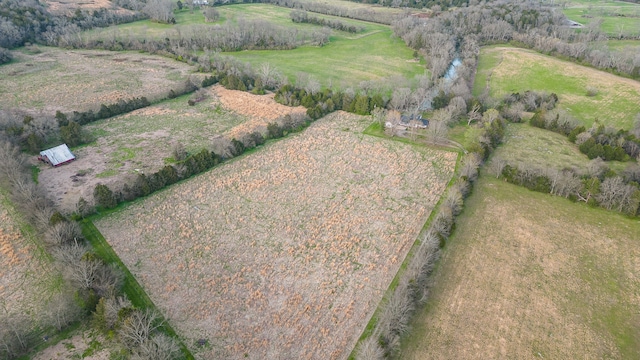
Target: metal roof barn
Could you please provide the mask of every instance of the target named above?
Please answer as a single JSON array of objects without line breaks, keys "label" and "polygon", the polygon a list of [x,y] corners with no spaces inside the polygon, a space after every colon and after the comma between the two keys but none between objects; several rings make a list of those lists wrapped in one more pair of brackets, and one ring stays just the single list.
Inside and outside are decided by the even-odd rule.
[{"label": "metal roof barn", "polygon": [[39,159],[49,163],[53,166],[58,166],[75,160],[75,156],[71,152],[66,144],[62,144],[53,148],[48,149],[40,152],[40,156]]}]

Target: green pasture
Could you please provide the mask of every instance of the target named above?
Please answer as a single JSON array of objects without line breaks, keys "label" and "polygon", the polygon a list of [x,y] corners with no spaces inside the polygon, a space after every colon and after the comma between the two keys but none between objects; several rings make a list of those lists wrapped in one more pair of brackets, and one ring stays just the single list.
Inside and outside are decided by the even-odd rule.
[{"label": "green pasture", "polygon": [[323,86],[342,87],[356,86],[360,81],[377,80],[398,75],[409,78],[426,73],[425,67],[419,63],[413,60],[413,51],[404,45],[401,39],[393,38],[389,28],[375,32],[370,32],[360,36],[356,35],[350,38],[345,36],[332,36],[330,43],[322,47],[306,46],[291,50],[276,50],[246,51],[231,53],[225,53],[256,66],[263,63],[270,63],[287,77],[290,81],[294,81],[298,73],[303,72],[310,74],[320,81]]},{"label": "green pasture", "polygon": [[[604,124],[617,128],[630,129],[633,125],[636,114],[640,113],[640,83],[635,81],[615,76],[604,72],[523,49],[500,47],[488,47],[482,49],[474,86],[474,94],[479,95],[488,84],[490,95],[497,97],[516,92],[523,92],[527,90],[544,91],[557,94],[560,100],[557,106],[565,110],[588,127],[597,119]],[[587,96],[587,88],[590,86],[598,88],[598,95],[591,97]]]},{"label": "green pasture", "polygon": [[603,19],[600,29],[611,36],[619,36],[620,34],[631,35],[636,35],[640,34],[640,4],[636,4],[629,2],[606,0],[572,0],[567,8],[563,9],[563,13],[570,19],[579,23],[586,25],[598,19]]},{"label": "green pasture", "polygon": [[612,50],[621,52],[630,51],[636,53],[640,53],[640,40],[608,40],[601,42],[593,42],[589,44],[591,49],[601,49]]},{"label": "green pasture", "polygon": [[[85,36],[93,38],[97,37],[122,36],[144,39],[160,39],[182,31],[192,25],[208,25],[212,26],[228,22],[237,23],[239,19],[250,20],[262,20],[277,25],[296,28],[302,30],[309,30],[318,29],[318,25],[299,23],[294,23],[290,17],[292,9],[268,4],[237,4],[215,7],[220,14],[219,20],[215,22],[206,22],[203,13],[203,8],[192,11],[185,9],[175,12],[176,25],[160,23],[149,20],[143,20],[119,25],[105,29],[96,29],[85,32]],[[337,20],[346,23],[365,27],[365,33],[389,27],[382,25],[344,18],[314,13],[309,13],[315,17]],[[348,37],[349,33],[334,30],[334,33]]]},{"label": "green pasture", "polygon": [[[502,145],[496,149],[494,156],[502,159],[513,165],[524,164],[542,169],[558,169],[573,168],[585,172],[589,161],[587,156],[581,153],[576,145],[572,143],[563,135],[531,126],[526,124],[508,124]],[[626,167],[627,163],[611,161],[606,164],[619,174]]]},{"label": "green pasture", "polygon": [[196,152],[209,147],[212,138],[246,121],[246,118],[224,110],[216,103],[209,98],[192,106],[187,104],[190,95],[184,95],[135,112],[99,121],[89,124],[84,127],[98,141],[88,146],[82,146],[83,151],[94,152],[105,151],[106,170],[95,175],[100,178],[111,177],[119,174],[125,164],[131,164],[133,168],[145,169],[151,163],[161,166],[164,161],[170,161],[173,143],[182,143],[188,152]]},{"label": "green pasture", "polygon": [[442,358],[442,353],[451,358],[588,358],[631,359],[640,357],[640,325],[638,321],[637,304],[640,273],[635,260],[640,232],[640,221],[615,213],[535,192],[483,174],[457,222],[455,230],[434,273],[434,285],[426,306],[419,310],[410,332],[404,340],[399,358],[404,359]]}]

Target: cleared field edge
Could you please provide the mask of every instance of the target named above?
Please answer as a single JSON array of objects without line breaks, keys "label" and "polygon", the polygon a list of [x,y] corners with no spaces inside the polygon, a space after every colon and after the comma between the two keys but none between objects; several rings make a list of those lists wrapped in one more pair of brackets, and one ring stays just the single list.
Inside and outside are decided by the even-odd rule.
[{"label": "cleared field edge", "polygon": [[[363,329],[360,336],[354,343],[348,359],[354,360],[360,343],[371,335],[378,321],[379,314],[383,311],[385,306],[398,285],[401,278],[412,259],[416,250],[421,243],[421,239],[429,228],[434,218],[437,214],[443,199],[445,199],[451,186],[455,183],[456,177],[463,153],[460,151],[455,151],[450,149],[442,150],[457,153],[456,164],[451,178],[447,184],[438,201],[432,209],[430,214],[403,260],[397,272],[384,293],[377,307],[372,312],[368,322]],[[373,133],[368,136],[388,138],[382,135]],[[398,139],[391,139],[395,141],[401,141]],[[437,267],[439,262],[434,265]],[[366,130],[364,133],[367,134]]]},{"label": "cleared field edge", "polygon": [[[97,215],[92,218],[84,219],[79,222],[84,236],[89,241],[97,255],[109,264],[114,264],[120,268],[125,275],[123,289],[127,296],[134,306],[141,308],[157,309],[155,305],[135,278],[126,266],[120,259],[91,220],[101,215]],[[181,337],[178,336],[162,313],[158,312],[163,322],[162,330],[166,333],[174,338],[179,340],[181,349],[187,360],[194,360],[193,356]]]}]

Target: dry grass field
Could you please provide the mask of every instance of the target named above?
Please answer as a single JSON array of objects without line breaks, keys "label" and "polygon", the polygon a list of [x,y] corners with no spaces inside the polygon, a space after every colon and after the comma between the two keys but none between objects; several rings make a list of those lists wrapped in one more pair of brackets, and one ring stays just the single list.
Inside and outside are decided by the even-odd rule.
[{"label": "dry grass field", "polygon": [[46,47],[32,47],[13,52],[17,60],[0,68],[0,109],[19,108],[31,110],[41,110],[52,115],[58,110],[65,112],[92,110],[98,110],[101,103],[110,104],[122,99],[145,96],[150,100],[166,96],[170,90],[180,88],[192,70],[191,66],[166,58],[133,52],[118,52],[83,50],[70,50]]},{"label": "dry grass field", "polygon": [[402,348],[401,359],[640,359],[640,246],[640,222],[606,210],[592,208],[560,198],[538,193],[485,176],[480,181],[458,222],[455,233],[444,252],[434,278],[436,284],[426,308],[414,322],[414,329]]},{"label": "dry grass field", "polygon": [[167,163],[167,159],[171,157],[174,144],[181,143],[189,152],[197,152],[205,148],[210,148],[214,137],[225,136],[229,138],[237,137],[248,132],[258,131],[265,132],[267,123],[287,114],[306,113],[305,107],[289,107],[278,104],[273,100],[273,95],[253,95],[242,91],[227,90],[220,86],[215,86],[209,90],[209,98],[190,107],[187,103],[189,96],[184,96],[119,116],[89,124],[84,128],[97,139],[95,143],[72,150],[78,159],[67,165],[56,168],[40,164],[39,180],[57,203],[67,210],[72,210],[81,196],[87,199],[92,199],[93,189],[98,182],[111,185],[140,172],[148,174],[158,170]]},{"label": "dry grass field", "polygon": [[50,289],[60,282],[59,274],[53,269],[49,260],[33,242],[22,235],[16,215],[15,210],[6,198],[4,193],[0,191],[0,315],[11,314],[26,314],[25,322],[38,320],[29,316],[37,316],[43,309],[50,294]]},{"label": "dry grass field", "polygon": [[[640,113],[640,82],[590,68],[525,49],[496,46],[482,48],[474,89],[474,94],[480,94],[487,85],[492,96],[498,97],[515,92],[530,90],[552,92],[557,94],[560,101],[557,106],[567,111],[589,128],[597,118],[602,123],[616,128],[630,129],[633,125],[636,114]],[[589,86],[596,88],[599,94],[592,97],[587,96],[587,90]]]},{"label": "dry grass field", "polygon": [[[341,112],[337,112],[316,122],[303,132],[270,144],[260,151],[233,161],[97,220],[95,224],[178,333],[185,338],[198,359],[345,359],[350,352],[455,170],[456,154],[423,148],[361,134],[371,119]],[[195,344],[198,339],[208,339],[208,345],[199,349]]]}]

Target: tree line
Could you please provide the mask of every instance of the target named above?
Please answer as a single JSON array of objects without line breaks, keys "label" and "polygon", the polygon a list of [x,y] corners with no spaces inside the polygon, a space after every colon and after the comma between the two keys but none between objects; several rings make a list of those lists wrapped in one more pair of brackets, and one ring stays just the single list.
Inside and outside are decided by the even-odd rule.
[{"label": "tree line", "polygon": [[[87,132],[83,130],[82,126],[93,122],[133,111],[151,105],[151,103],[145,96],[128,99],[121,99],[112,104],[101,104],[99,110],[74,111],[68,114],[58,111],[53,115],[40,113],[36,114],[16,109],[0,110],[0,134],[4,135],[7,140],[18,146],[24,151],[36,154],[47,145],[62,142],[72,147],[88,143],[94,140]],[[167,95],[158,100],[169,99],[193,92],[199,88],[188,79],[183,85],[176,89],[170,89]]]},{"label": "tree line", "polygon": [[60,37],[70,33],[77,33],[84,30],[96,27],[105,27],[115,24],[129,22],[145,18],[142,13],[123,13],[99,9],[92,11],[83,11],[78,9],[73,15],[67,16],[51,14],[43,4],[36,0],[0,0],[0,64],[10,61],[11,57],[7,55],[6,49],[10,49],[25,45],[27,43],[42,43],[51,44]]},{"label": "tree line", "polygon": [[333,29],[347,32],[354,33],[360,32],[364,30],[364,27],[362,26],[351,25],[338,20],[327,19],[311,15],[307,12],[303,10],[293,10],[290,14],[292,21],[296,23],[307,23],[321,26],[325,26]]},{"label": "tree line", "polygon": [[492,165],[494,174],[508,182],[526,187],[531,190],[563,197],[575,201],[583,202],[591,206],[599,206],[609,210],[618,211],[630,216],[640,216],[640,167],[636,164],[630,165],[621,175],[617,175],[607,167],[600,158],[593,159],[586,172],[582,173],[572,169],[565,169],[561,170],[537,168],[522,164],[508,164],[503,160],[495,158]]},{"label": "tree line", "polygon": [[576,144],[581,152],[589,157],[589,159],[600,158],[606,161],[628,161],[640,157],[640,139],[636,134],[640,133],[640,122],[636,122],[635,128],[630,131],[622,129],[617,130],[599,123],[597,120],[591,128],[587,129],[577,121],[566,114],[558,112],[547,112],[543,110],[535,112],[529,123],[533,126],[556,132],[568,137],[568,140]]},{"label": "tree line", "polygon": [[[73,324],[79,322],[91,323],[96,328],[102,331],[115,350],[111,355],[120,358],[127,358],[132,355],[142,359],[182,359],[177,341],[158,330],[163,321],[155,311],[134,306],[122,292],[123,276],[121,269],[104,261],[89,246],[78,223],[58,212],[53,204],[33,181],[28,159],[20,150],[5,139],[0,139],[0,156],[2,163],[0,170],[0,186],[8,191],[11,201],[32,229],[39,245],[53,260],[53,265],[63,276],[63,282],[49,293],[38,294],[46,304],[42,312],[27,314],[18,310],[4,308],[0,313],[0,358],[13,359],[23,356],[46,340],[48,336],[63,331]],[[78,212],[86,211],[79,207]]]}]

